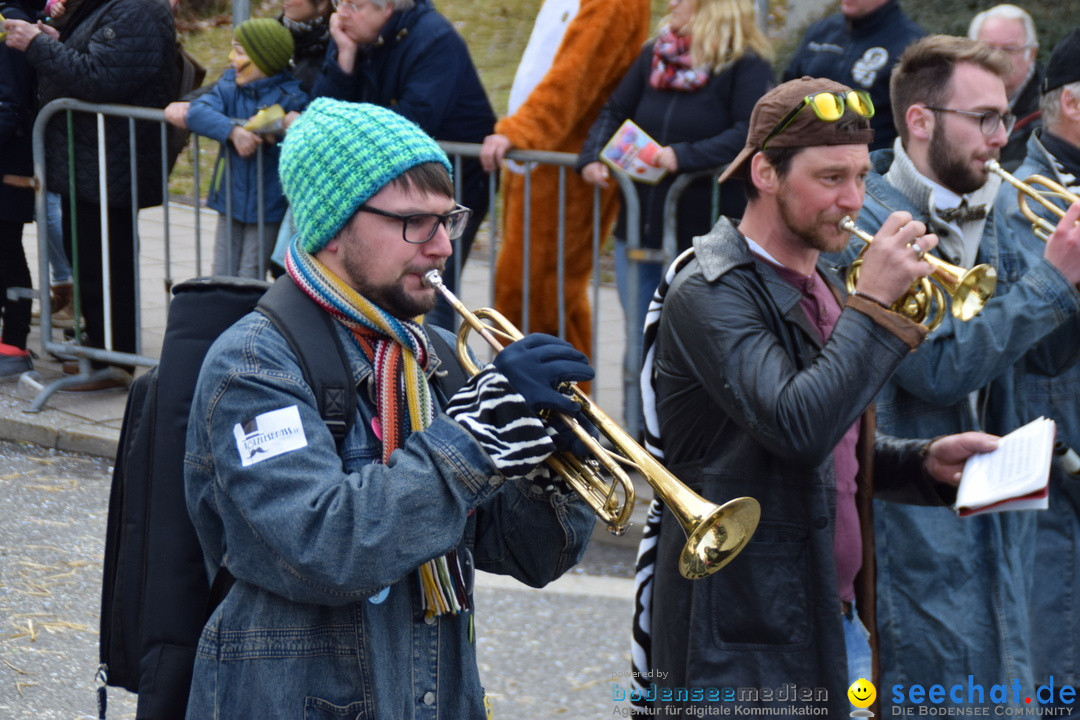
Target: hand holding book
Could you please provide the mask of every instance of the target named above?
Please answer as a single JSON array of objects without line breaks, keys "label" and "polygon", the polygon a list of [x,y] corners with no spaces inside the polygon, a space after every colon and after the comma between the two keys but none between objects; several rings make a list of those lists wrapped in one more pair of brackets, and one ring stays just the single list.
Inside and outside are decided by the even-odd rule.
[{"label": "hand holding book", "polygon": [[1039,418],[1001,438],[997,450],[971,457],[965,465],[957,494],[955,510],[962,517],[988,512],[1030,509],[1046,509],[1048,505],[1048,483],[1056,426],[1052,419]]}]

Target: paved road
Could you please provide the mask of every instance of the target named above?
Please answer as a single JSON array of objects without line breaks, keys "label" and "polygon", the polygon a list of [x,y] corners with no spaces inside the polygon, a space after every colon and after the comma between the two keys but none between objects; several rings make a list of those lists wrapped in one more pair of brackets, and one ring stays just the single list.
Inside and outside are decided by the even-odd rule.
[{"label": "paved road", "polygon": [[[0,649],[0,720],[78,720],[97,717],[93,681],[97,663],[97,626],[105,522],[111,467],[99,458],[60,453],[35,446],[0,442]],[[576,571],[541,592],[490,575],[478,579],[478,652],[483,682],[494,701],[496,718],[610,718],[618,707],[611,699],[613,677],[627,670],[632,549],[594,542],[586,561]],[[123,690],[109,689],[109,718],[134,718],[134,704]]]}]

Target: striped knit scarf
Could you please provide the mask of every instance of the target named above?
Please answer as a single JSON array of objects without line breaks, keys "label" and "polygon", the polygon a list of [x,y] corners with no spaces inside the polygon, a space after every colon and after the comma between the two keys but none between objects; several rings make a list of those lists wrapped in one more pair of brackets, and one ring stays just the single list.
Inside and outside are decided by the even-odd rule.
[{"label": "striped knit scarf", "polygon": [[[427,428],[435,418],[435,405],[425,371],[430,355],[427,337],[419,322],[395,318],[348,286],[311,255],[300,248],[297,241],[290,245],[286,258],[286,271],[299,287],[326,311],[349,329],[358,348],[371,363],[379,415],[372,423],[374,432],[383,445],[382,460],[384,465],[412,431]],[[455,549],[420,566],[418,571],[425,615],[433,616],[470,610],[469,599]]]}]

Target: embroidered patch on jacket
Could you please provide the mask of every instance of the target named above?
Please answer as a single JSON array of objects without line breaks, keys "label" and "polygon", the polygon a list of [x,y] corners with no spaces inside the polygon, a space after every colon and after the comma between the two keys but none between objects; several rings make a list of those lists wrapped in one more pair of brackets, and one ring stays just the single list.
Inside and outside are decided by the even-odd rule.
[{"label": "embroidered patch on jacket", "polygon": [[884,47],[874,47],[865,51],[864,55],[852,66],[852,78],[864,88],[870,88],[876,81],[879,71],[886,67],[889,59],[889,52]]},{"label": "embroidered patch on jacket", "polygon": [[234,434],[242,465],[246,467],[282,454],[306,447],[307,442],[297,406],[293,405],[259,415],[248,422],[234,425]]}]

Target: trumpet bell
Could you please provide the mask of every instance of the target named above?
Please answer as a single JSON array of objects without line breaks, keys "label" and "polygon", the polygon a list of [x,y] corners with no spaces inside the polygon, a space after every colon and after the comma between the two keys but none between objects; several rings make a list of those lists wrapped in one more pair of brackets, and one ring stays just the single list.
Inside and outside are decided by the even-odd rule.
[{"label": "trumpet bell", "polygon": [[963,321],[968,321],[978,314],[986,303],[993,295],[996,289],[996,271],[991,265],[981,264],[969,270],[961,276],[955,288],[949,289],[952,302],[951,309],[953,315]]},{"label": "trumpet bell", "polygon": [[751,498],[741,497],[730,501],[714,509],[703,517],[694,519],[679,560],[679,572],[688,579],[698,579],[707,577],[723,567],[736,557],[750,540],[760,520],[760,504]]}]

